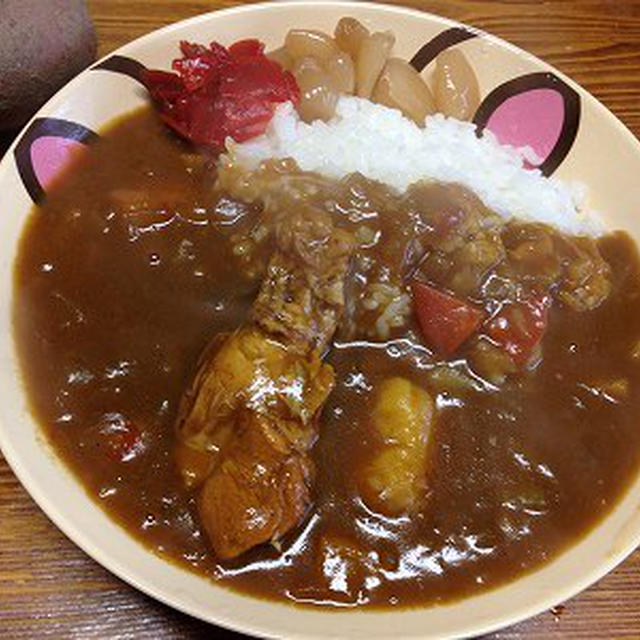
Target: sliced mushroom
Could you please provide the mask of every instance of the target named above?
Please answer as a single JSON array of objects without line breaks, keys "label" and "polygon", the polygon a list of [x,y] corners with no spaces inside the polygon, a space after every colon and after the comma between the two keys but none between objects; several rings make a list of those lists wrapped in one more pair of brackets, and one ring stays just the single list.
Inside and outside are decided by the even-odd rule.
[{"label": "sliced mushroom", "polygon": [[344,17],[339,20],[336,26],[334,33],[335,40],[339,48],[343,51],[349,53],[353,58],[358,54],[362,41],[369,36],[369,32],[367,28],[355,18],[351,17]]},{"label": "sliced mushroom", "polygon": [[436,111],[433,95],[419,73],[407,62],[398,58],[389,58],[374,88],[372,95],[372,101],[400,110],[406,116],[412,119],[420,126],[424,126],[426,116]]},{"label": "sliced mushroom", "polygon": [[395,38],[391,32],[375,32],[362,40],[356,59],[356,92],[358,96],[365,98],[369,98],[390,54]]},{"label": "sliced mushroom", "polygon": [[466,58],[460,51],[454,49],[443,52],[437,56],[435,74],[435,97],[437,110],[444,114],[462,120],[471,120],[480,102],[480,94],[478,82],[475,73]]}]

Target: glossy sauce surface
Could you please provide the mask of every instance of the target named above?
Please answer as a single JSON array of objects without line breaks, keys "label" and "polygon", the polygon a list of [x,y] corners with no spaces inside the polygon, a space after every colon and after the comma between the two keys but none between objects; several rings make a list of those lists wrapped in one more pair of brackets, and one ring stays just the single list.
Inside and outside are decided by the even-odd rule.
[{"label": "glossy sauce surface", "polygon": [[[424,604],[458,597],[499,584],[548,559],[575,540],[611,508],[637,470],[640,447],[640,363],[631,356],[640,335],[640,279],[638,255],[630,239],[620,233],[601,239],[599,247],[612,269],[612,294],[600,307],[579,317],[562,305],[552,308],[542,361],[535,371],[512,377],[498,391],[471,373],[463,359],[444,365],[413,340],[412,331],[377,344],[340,337],[329,355],[338,383],[323,412],[321,434],[313,453],[317,468],[316,507],[301,530],[294,533],[281,550],[261,548],[224,567],[212,555],[199,528],[193,494],[182,487],[172,458],[173,424],[180,396],[189,382],[201,352],[213,335],[239,326],[255,294],[261,249],[243,272],[237,267],[244,250],[237,239],[258,224],[260,211],[214,192],[214,173],[194,153],[168,135],[146,110],[116,125],[31,216],[16,268],[15,330],[32,407],[51,442],[103,508],[152,550],[246,592],[308,603],[395,605]],[[432,392],[440,411],[429,448],[428,494],[422,510],[411,518],[387,519],[366,509],[359,496],[357,471],[370,454],[370,419],[374,391],[384,378],[401,375]],[[105,436],[128,432],[130,425],[139,435],[139,445],[123,460],[113,453],[121,442]],[[624,389],[609,387],[622,379]]]}]

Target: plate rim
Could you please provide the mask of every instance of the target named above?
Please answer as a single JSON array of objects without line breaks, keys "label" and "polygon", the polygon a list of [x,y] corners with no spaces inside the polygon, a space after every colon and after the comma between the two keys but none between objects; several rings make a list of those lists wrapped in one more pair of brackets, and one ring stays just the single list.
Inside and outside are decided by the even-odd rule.
[{"label": "plate rim", "polygon": [[[176,21],[132,39],[101,57],[76,75],[47,100],[20,130],[0,161],[0,182],[11,165],[16,147],[33,122],[60,102],[81,83],[97,65],[114,55],[124,53],[130,47],[138,46],[186,27],[209,21],[220,16],[268,11],[274,6],[287,5],[292,6],[321,5],[345,10],[356,7],[363,7],[421,18],[427,18],[448,27],[463,27],[482,35],[487,40],[554,73],[598,109],[598,116],[608,119],[640,153],[640,142],[629,128],[597,98],[571,78],[544,60],[504,39],[476,27],[430,12],[398,5],[356,0],[273,0],[214,10]],[[277,630],[267,631],[275,636],[265,636],[265,626],[255,626],[239,615],[229,616],[217,609],[215,604],[206,612],[167,596],[145,578],[139,576],[94,545],[78,525],[65,517],[30,471],[28,461],[24,461],[14,447],[0,423],[0,449],[12,471],[28,494],[51,522],[75,545],[104,568],[127,584],[169,607],[207,623],[223,628],[257,637],[276,637]],[[504,613],[483,624],[460,624],[459,631],[446,637],[461,638],[496,631],[533,617],[575,596],[602,578],[627,558],[640,543],[640,526],[634,535],[604,562],[600,563],[579,580],[545,598],[538,598],[535,604],[522,607],[517,614]],[[433,607],[404,607],[397,610],[382,609],[371,611],[322,611],[333,616],[359,615],[364,616],[389,615],[398,617],[408,610],[420,609],[426,612]],[[36,430],[35,436],[51,457],[84,489],[64,460],[57,455],[38,426],[37,420],[29,408]],[[554,558],[524,575],[487,591],[496,591],[509,586],[553,562],[581,540],[577,541]],[[149,553],[187,573],[191,572],[177,564],[162,558],[127,533],[145,553]],[[331,636],[319,632],[286,634],[293,638],[327,638]],[[285,612],[296,605],[258,598]],[[242,599],[251,600],[256,598],[211,582],[215,588],[231,592]],[[10,326],[12,344],[15,352],[15,334],[12,321]],[[470,600],[477,596],[472,595],[455,601]],[[627,493],[623,493],[615,504],[620,504]],[[14,293],[12,289],[10,307],[14,304]],[[614,511],[610,511],[598,524],[608,518]],[[434,637],[427,632],[419,637]],[[98,509],[105,511],[89,496]]]}]

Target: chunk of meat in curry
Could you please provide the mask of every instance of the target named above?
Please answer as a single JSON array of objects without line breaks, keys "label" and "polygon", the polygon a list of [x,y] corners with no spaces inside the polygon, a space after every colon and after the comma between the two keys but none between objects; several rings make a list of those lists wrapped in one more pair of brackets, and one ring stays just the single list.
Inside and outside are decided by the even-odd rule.
[{"label": "chunk of meat in curry", "polygon": [[[335,227],[328,213],[307,211],[303,214],[283,216],[276,224],[276,249],[269,262],[266,275],[251,311],[249,323],[233,334],[216,350],[216,344],[206,353],[195,381],[185,396],[177,425],[182,447],[177,459],[186,477],[203,483],[198,500],[201,519],[217,555],[223,559],[232,558],[261,543],[278,540],[302,521],[310,505],[313,468],[308,452],[316,437],[318,414],[333,386],[333,368],[320,360],[335,330],[344,305],[344,280],[353,246],[350,234]],[[195,457],[200,461],[196,472],[188,463]],[[190,455],[184,446],[195,449],[197,453]]]}]

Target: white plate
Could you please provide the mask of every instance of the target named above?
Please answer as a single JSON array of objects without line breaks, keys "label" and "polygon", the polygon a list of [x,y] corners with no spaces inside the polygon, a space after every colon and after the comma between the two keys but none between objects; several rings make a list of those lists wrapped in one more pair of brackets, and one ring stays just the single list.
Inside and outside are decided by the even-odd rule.
[{"label": "white plate", "polygon": [[[32,203],[15,160],[16,147],[22,159],[21,173],[34,197],[45,187],[56,162],[55,153],[34,159],[28,136],[67,134],[80,139],[85,129],[94,130],[145,101],[144,93],[134,78],[104,69],[85,71],[60,91],[37,115],[0,163],[0,362],[0,444],[5,457],[27,490],[56,525],[98,562],[140,590],[180,610],[207,621],[252,634],[312,638],[453,637],[479,634],[520,621],[576,594],[624,560],[640,540],[640,478],[636,481],[610,515],[583,540],[542,568],[503,587],[451,604],[423,609],[331,612],[321,609],[295,607],[241,595],[159,559],[120,529],[93,501],[47,445],[28,410],[11,330],[12,268],[22,230]],[[635,212],[640,198],[640,144],[611,113],[569,79],[534,57],[496,38],[480,33],[456,45],[466,52],[479,77],[483,96],[516,77],[537,73],[552,74],[564,91],[578,96],[579,112],[575,140],[560,153],[562,161],[554,173],[566,179],[584,181],[590,188],[590,205],[603,212],[609,226],[624,229],[640,240],[640,223]],[[229,42],[248,37],[259,37],[269,46],[277,45],[292,25],[332,30],[339,16],[353,15],[376,30],[391,29],[397,34],[396,54],[410,58],[427,42],[448,30],[462,26],[438,17],[402,8],[356,2],[283,2],[247,6],[200,16],[154,32],[131,43],[115,52],[151,67],[168,68],[180,39]],[[81,123],[81,128],[65,128],[43,118]],[[571,128],[571,113],[565,113],[565,124]]]}]

